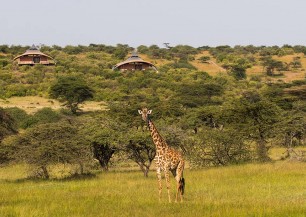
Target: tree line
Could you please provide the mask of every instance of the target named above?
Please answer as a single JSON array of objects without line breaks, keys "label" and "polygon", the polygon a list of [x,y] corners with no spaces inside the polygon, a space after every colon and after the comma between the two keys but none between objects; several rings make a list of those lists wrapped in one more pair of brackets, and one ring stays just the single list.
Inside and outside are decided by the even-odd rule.
[{"label": "tree line", "polygon": [[[257,47],[219,47],[213,48],[205,47],[196,49],[189,46],[179,46],[171,49],[141,46],[138,51],[149,54],[153,50],[168,53],[170,58],[177,58],[177,65],[166,65],[157,73],[153,71],[144,71],[124,72],[112,71],[106,67],[119,60],[120,56],[113,56],[112,47],[96,45],[61,48],[44,47],[45,51],[53,54],[59,62],[55,67],[38,66],[30,67],[24,66],[15,71],[7,65],[1,68],[0,74],[3,85],[0,92],[2,98],[14,96],[39,95],[60,100],[64,107],[57,112],[47,107],[31,115],[18,108],[0,109],[0,163],[4,165],[10,162],[25,162],[33,167],[34,176],[48,178],[50,165],[58,163],[78,165],[80,174],[91,168],[96,161],[104,171],[108,169],[110,163],[130,160],[135,161],[146,177],[155,155],[155,149],[146,126],[138,115],[137,110],[143,107],[147,107],[153,110],[152,118],[162,135],[168,143],[184,152],[193,167],[208,166],[222,166],[256,161],[263,162],[270,161],[269,148],[276,146],[282,146],[288,148],[305,145],[306,115],[306,105],[302,87],[306,84],[306,79],[290,83],[266,83],[258,79],[235,77],[230,73],[213,76],[188,66],[191,57],[202,49],[210,50],[216,57],[226,55],[221,61],[225,63],[228,55],[257,52]],[[109,107],[106,111],[86,112],[81,111],[80,106],[86,100],[102,101]],[[246,61],[233,56],[232,63],[227,63],[230,72],[244,72],[238,66],[250,64]],[[121,45],[116,47],[127,51],[131,49],[127,46]],[[296,49],[287,46],[279,49]],[[9,52],[1,47],[2,52],[8,54]],[[160,58],[155,54],[155,58]]]}]

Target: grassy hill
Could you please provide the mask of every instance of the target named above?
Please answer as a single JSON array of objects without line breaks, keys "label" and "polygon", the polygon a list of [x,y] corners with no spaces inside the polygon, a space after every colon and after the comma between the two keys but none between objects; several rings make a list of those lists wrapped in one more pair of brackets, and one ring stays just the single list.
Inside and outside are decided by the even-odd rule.
[{"label": "grassy hill", "polygon": [[[260,86],[273,83],[293,85],[291,92],[289,86],[282,86],[287,88],[286,94],[295,93],[300,96],[304,91],[306,62],[305,53],[287,49],[271,47],[237,47],[221,46],[214,48],[193,48],[189,46],[177,46],[170,49],[160,48],[156,46],[147,47],[138,50],[140,57],[154,64],[158,67],[160,75],[137,77],[139,73],[134,73],[135,79],[132,74],[113,71],[111,69],[115,64],[128,58],[132,49],[124,45],[119,45],[115,47],[100,45],[88,46],[44,47],[43,52],[54,57],[57,63],[55,66],[17,66],[13,61],[13,57],[23,52],[27,47],[0,47],[0,99],[0,107],[18,107],[32,113],[43,107],[59,108],[59,103],[55,101],[51,102],[47,99],[50,86],[56,81],[57,77],[68,75],[83,78],[95,92],[92,104],[87,103],[84,107],[84,111],[101,109],[100,102],[124,100],[134,94],[152,95],[154,91],[159,91],[159,98],[170,99],[178,91],[165,84],[179,85],[194,82],[193,78],[204,72],[213,77],[222,77],[231,80],[229,69],[225,69],[226,64],[231,64],[238,59],[245,59],[250,66],[246,70],[246,79],[234,85],[235,81],[230,81],[238,94],[245,89],[244,85],[249,85],[249,89],[254,85]],[[275,75],[268,76],[262,64],[262,58],[267,56],[288,66],[286,70],[279,71],[275,70]],[[298,56],[301,66],[295,69],[289,65]],[[153,79],[159,79],[159,86],[152,83]],[[208,61],[204,62],[199,60],[202,57],[209,57]],[[140,79],[149,79],[148,85],[144,84]],[[26,96],[35,98],[13,98]],[[301,80],[301,84],[296,83]]]},{"label": "grassy hill", "polygon": [[[288,83],[297,80],[304,80],[306,77],[306,59],[305,55],[301,53],[296,53],[298,54],[293,54],[281,56],[273,55],[273,59],[281,61],[288,64],[292,61],[294,57],[300,57],[300,62],[301,60],[302,67],[298,69],[286,71],[281,71],[282,75],[274,77],[266,76],[263,67],[260,63],[260,57],[257,55],[255,55],[256,63],[250,67],[247,71],[247,76],[261,76],[265,80],[274,81],[272,82],[282,81]],[[222,67],[222,63],[219,63],[217,59],[213,57],[213,55],[208,51],[202,51],[195,55],[194,56],[194,60],[190,61],[190,62],[196,69],[200,71],[204,71],[213,76],[214,76],[220,73],[227,73],[226,70]],[[158,59],[150,58],[148,55],[142,54],[140,56],[145,59],[155,64],[159,67],[165,64],[173,62],[174,61],[163,59]],[[205,63],[203,63],[197,59],[203,56],[207,56],[211,59]]]}]

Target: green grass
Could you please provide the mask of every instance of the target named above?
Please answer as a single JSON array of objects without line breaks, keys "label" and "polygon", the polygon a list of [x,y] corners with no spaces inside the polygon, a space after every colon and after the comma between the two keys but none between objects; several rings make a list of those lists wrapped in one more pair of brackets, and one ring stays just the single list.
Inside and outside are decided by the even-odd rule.
[{"label": "green grass", "polygon": [[[166,189],[163,189],[163,201],[158,202],[157,180],[153,171],[149,173],[149,178],[144,178],[140,171],[99,173],[95,176],[81,179],[37,181],[25,179],[24,166],[13,166],[0,168],[0,216],[30,216],[71,216],[75,217],[84,216],[236,216],[306,216],[306,164],[302,163],[281,161],[273,164],[254,164],[202,170],[186,170],[184,174],[186,181],[186,191],[184,203],[167,203]],[[174,199],[174,179],[172,179],[172,195]]]}]

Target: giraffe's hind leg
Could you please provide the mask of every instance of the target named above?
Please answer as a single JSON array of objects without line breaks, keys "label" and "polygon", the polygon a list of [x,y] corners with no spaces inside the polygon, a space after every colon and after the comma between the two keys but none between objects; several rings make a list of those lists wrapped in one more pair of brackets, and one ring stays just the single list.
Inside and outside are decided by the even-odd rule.
[{"label": "giraffe's hind leg", "polygon": [[178,199],[178,194],[180,194],[180,201],[183,202],[183,198],[185,183],[183,176],[184,165],[184,161],[180,161],[176,170],[176,176],[175,178],[177,182],[177,186],[176,199],[176,203]]}]

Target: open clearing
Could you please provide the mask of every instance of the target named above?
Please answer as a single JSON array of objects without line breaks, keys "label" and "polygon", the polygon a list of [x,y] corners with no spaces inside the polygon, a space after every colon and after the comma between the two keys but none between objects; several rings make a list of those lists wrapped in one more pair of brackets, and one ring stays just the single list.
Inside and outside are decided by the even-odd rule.
[{"label": "open clearing", "polygon": [[[265,164],[254,164],[197,170],[187,169],[184,174],[186,181],[186,191],[184,203],[168,203],[165,187],[163,191],[163,200],[158,202],[157,180],[153,171],[149,173],[149,178],[144,178],[141,172],[135,171],[111,171],[107,173],[98,172],[95,177],[91,177],[80,179],[58,180],[45,180],[37,181],[25,179],[25,166],[18,165],[0,168],[0,217],[13,216],[23,217],[46,216],[80,217],[87,216],[197,216],[278,216],[301,216],[306,216],[306,163],[280,161],[275,163]],[[172,177],[172,194],[174,198],[174,181]]]},{"label": "open clearing", "polygon": [[[24,110],[28,113],[30,114],[34,113],[38,110],[47,107],[49,107],[55,110],[62,108],[61,103],[56,100],[35,96],[27,96],[25,97],[14,97],[7,99],[0,99],[0,107],[5,108],[16,107]],[[106,108],[105,104],[102,102],[98,102],[88,101],[83,104],[80,105],[80,109],[84,111],[88,111],[103,110]]]}]

